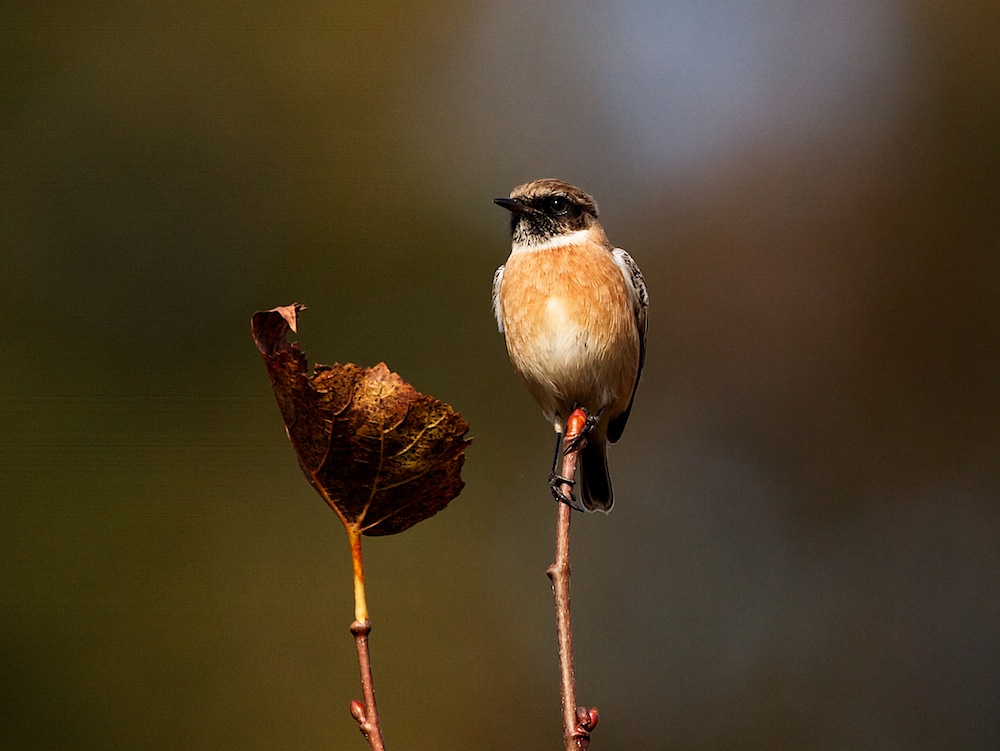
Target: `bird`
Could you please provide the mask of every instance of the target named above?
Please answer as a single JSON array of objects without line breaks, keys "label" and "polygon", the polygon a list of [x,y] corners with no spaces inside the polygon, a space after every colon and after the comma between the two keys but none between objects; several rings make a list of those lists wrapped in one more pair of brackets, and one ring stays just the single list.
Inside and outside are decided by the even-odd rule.
[{"label": "bird", "polygon": [[[556,498],[579,510],[610,512],[615,501],[607,463],[606,445],[620,440],[630,415],[644,363],[649,299],[640,267],[625,250],[612,246],[599,220],[597,204],[590,194],[564,181],[548,178],[525,183],[493,202],[510,212],[511,251],[506,263],[498,268],[493,279],[492,306],[513,366],[557,434],[556,454],[549,483]],[[582,508],[559,489],[563,480],[556,471],[567,418],[579,406],[589,414],[578,462],[577,484]]]}]

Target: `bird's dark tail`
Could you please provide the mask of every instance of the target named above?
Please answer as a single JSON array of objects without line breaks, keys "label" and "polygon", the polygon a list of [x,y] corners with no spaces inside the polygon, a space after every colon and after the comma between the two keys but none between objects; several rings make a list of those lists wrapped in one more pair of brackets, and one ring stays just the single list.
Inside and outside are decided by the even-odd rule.
[{"label": "bird's dark tail", "polygon": [[592,435],[581,451],[577,476],[581,500],[584,507],[589,511],[601,510],[606,513],[612,509],[614,501],[612,487],[606,457],[606,442],[602,436]]}]

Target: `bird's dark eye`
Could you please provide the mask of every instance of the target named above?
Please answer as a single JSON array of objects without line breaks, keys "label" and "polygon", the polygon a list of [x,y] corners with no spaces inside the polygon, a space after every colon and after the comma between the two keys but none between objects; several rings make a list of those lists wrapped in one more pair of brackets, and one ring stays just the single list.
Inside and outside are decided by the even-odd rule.
[{"label": "bird's dark eye", "polygon": [[547,202],[549,211],[555,215],[564,215],[569,213],[571,205],[570,201],[566,197],[557,195],[549,198]]}]

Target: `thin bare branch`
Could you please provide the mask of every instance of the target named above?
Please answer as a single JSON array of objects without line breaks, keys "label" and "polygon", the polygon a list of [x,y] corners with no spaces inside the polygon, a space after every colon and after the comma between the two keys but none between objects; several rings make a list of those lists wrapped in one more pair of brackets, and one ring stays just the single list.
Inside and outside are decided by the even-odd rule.
[{"label": "thin bare branch", "polygon": [[364,702],[351,701],[351,714],[359,722],[359,728],[366,739],[372,751],[385,751],[377,710],[368,640],[371,629],[365,598],[363,566],[361,554],[361,534],[354,528],[348,527],[350,542],[354,577],[355,609],[356,620],[350,625],[350,631],[354,635],[358,657],[362,690]]},{"label": "thin bare branch", "polygon": [[[570,527],[572,510],[567,503],[558,503],[555,562],[547,569],[547,574],[552,583],[555,606],[565,747],[566,751],[584,751],[589,747],[591,733],[598,721],[597,708],[576,707],[575,679],[570,611]],[[586,425],[586,413],[578,408],[567,421],[564,445],[566,451],[562,466],[561,476],[565,481],[561,486],[562,492],[569,498],[572,491],[580,445],[569,451],[571,445]]]}]

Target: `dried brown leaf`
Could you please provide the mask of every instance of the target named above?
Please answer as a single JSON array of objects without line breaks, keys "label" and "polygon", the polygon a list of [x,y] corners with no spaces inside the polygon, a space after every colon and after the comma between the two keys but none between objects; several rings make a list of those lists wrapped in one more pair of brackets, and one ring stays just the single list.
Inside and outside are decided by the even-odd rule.
[{"label": "dried brown leaf", "polygon": [[285,341],[288,330],[296,330],[297,316],[305,307],[298,304],[255,313],[252,320],[252,334],[265,362],[290,440],[306,477],[347,526],[368,535],[396,534],[442,510],[465,486],[460,476],[469,425],[448,405],[419,392],[383,363],[369,369],[352,364],[316,365],[314,374],[309,376],[307,359],[297,344]]}]

